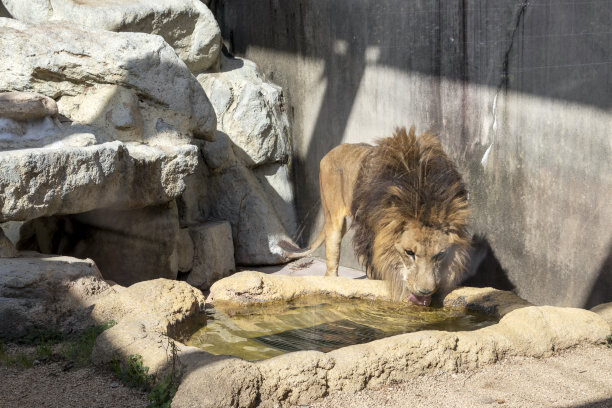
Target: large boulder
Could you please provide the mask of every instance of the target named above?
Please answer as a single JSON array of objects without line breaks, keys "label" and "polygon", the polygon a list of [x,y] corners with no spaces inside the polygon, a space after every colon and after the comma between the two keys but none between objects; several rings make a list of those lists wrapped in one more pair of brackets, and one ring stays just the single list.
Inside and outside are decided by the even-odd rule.
[{"label": "large boulder", "polygon": [[93,261],[61,256],[43,256],[32,253],[18,258],[0,258],[0,337],[19,337],[30,327],[44,327],[68,331],[81,329],[94,322],[89,314],[95,302],[114,291],[102,278],[100,273]]},{"label": "large boulder", "polygon": [[[102,322],[111,320],[117,322],[115,326],[103,332],[96,340],[91,359],[96,363],[108,363],[114,360],[125,360],[128,356],[138,354],[142,356],[143,364],[150,368],[149,372],[163,379],[163,374],[171,370],[171,360],[168,333],[174,325],[191,316],[198,315],[203,309],[205,299],[201,292],[185,282],[161,279],[137,283],[127,288],[122,288],[98,301],[92,311],[92,317]],[[176,342],[179,352],[189,348]]]},{"label": "large boulder", "polygon": [[217,72],[201,74],[196,77],[208,95],[215,109],[219,130],[229,135],[241,160],[250,167],[254,167],[269,163],[287,163],[291,152],[289,133],[289,124],[285,109],[284,97],[280,87],[265,81],[253,62],[237,58],[230,58],[223,56],[220,61],[221,69]]},{"label": "large boulder", "polygon": [[253,171],[237,157],[232,140],[224,132],[218,131],[215,142],[200,142],[201,159],[195,172],[186,179],[187,189],[178,201],[181,215],[181,226],[197,226],[209,219],[230,221],[234,246],[235,261],[237,265],[250,265],[277,264],[286,261],[284,254],[277,245],[279,240],[291,241],[290,232],[294,230],[294,214],[292,204],[292,195],[285,201],[268,185],[266,179],[260,180]]},{"label": "large boulder", "polygon": [[125,0],[120,2],[113,0],[78,1],[74,0],[33,0],[29,1],[11,0],[2,0],[6,8],[14,18],[31,23],[39,24],[51,21],[60,21],[77,22],[84,26],[120,32],[142,32],[160,35],[170,44],[192,72],[199,72],[208,69],[217,61],[221,48],[221,33],[212,13],[203,2],[196,0],[158,0],[153,2],[145,0]]},{"label": "large boulder", "polygon": [[138,144],[129,145],[116,141],[98,145],[76,148],[53,149],[43,148],[0,152],[0,221],[17,220],[26,220],[54,214],[73,214],[101,208],[129,209],[161,204],[171,201],[182,193],[185,187],[183,178],[194,171],[197,160],[197,147],[190,144],[162,149]]},{"label": "large boulder", "polygon": [[234,240],[236,265],[249,265],[276,264],[286,262],[285,253],[277,246],[280,240],[292,241],[267,193],[249,168],[237,160],[233,165],[211,172],[207,188],[209,196],[215,198],[211,202],[211,217],[230,221]]},{"label": "large boulder", "polygon": [[[0,91],[35,91],[58,101],[59,113],[71,119],[87,119],[81,123],[99,126],[101,120],[113,129],[129,128],[133,134],[139,131],[133,129],[142,126],[142,140],[155,139],[159,133],[174,134],[180,140],[191,135],[214,141],[216,117],[204,91],[188,68],[171,47],[160,36],[138,33],[118,33],[90,28],[86,30],[66,22],[49,22],[44,25],[30,25],[12,19],[0,18]],[[129,112],[120,112],[119,108]]]},{"label": "large boulder", "polygon": [[202,151],[205,162],[211,170],[209,188],[212,195],[221,198],[210,202],[211,213],[218,218],[229,220],[232,224],[236,250],[236,263],[246,265],[279,263],[285,261],[277,249],[277,242],[294,234],[297,227],[294,206],[294,195],[290,178],[289,164],[291,155],[290,138],[290,128],[281,88],[266,81],[252,61],[221,56],[219,72],[202,74],[197,77],[209,96],[217,115],[218,130],[217,141],[203,144]]}]

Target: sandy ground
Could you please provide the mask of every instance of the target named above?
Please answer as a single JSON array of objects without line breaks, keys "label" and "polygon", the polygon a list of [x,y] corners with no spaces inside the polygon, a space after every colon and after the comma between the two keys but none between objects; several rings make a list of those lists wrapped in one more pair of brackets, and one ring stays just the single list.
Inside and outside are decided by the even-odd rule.
[{"label": "sandy ground", "polygon": [[0,408],[28,408],[32,407],[59,408],[143,408],[147,406],[148,402],[144,393],[135,389],[124,386],[109,372],[91,367],[81,368],[75,368],[64,371],[65,362],[43,363],[29,369],[0,367]]}]

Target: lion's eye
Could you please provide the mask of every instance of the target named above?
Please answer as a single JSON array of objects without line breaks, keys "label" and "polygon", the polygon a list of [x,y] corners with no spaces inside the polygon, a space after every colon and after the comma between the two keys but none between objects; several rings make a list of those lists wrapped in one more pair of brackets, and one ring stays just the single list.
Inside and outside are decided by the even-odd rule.
[{"label": "lion's eye", "polygon": [[407,250],[409,249],[405,250],[405,254],[410,257],[412,257],[413,261],[415,258],[415,253],[411,250]]},{"label": "lion's eye", "polygon": [[446,251],[442,251],[440,252],[434,256],[433,255],[433,260],[438,261],[440,261],[446,255]]}]

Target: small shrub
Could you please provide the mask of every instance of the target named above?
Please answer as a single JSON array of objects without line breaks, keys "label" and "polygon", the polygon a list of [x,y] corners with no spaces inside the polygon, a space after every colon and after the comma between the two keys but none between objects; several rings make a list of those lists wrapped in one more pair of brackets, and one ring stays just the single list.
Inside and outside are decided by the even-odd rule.
[{"label": "small shrub", "polygon": [[150,390],[153,380],[153,376],[148,374],[149,367],[143,366],[142,360],[142,356],[138,355],[130,355],[123,366],[118,360],[111,361],[111,368],[123,383],[128,386],[142,389],[146,391]]},{"label": "small shrub", "polygon": [[75,364],[79,366],[83,366],[89,364],[96,338],[104,331],[112,327],[116,324],[113,320],[100,325],[89,327],[79,333],[70,340],[63,343],[62,348],[61,355]]},{"label": "small shrub", "polygon": [[612,335],[608,335],[606,338],[606,344],[608,348],[612,348]]},{"label": "small shrub", "polygon": [[152,402],[146,408],[170,408],[171,403],[177,391],[180,380],[178,369],[178,349],[175,342],[170,339],[166,348],[166,353],[171,363],[171,371],[167,376],[152,387],[151,392],[147,395],[147,399]]},{"label": "small shrub", "polygon": [[49,359],[52,356],[53,352],[52,345],[50,344],[41,344],[37,346],[34,353],[34,357],[36,360],[45,361]]},{"label": "small shrub", "polygon": [[151,392],[147,395],[147,399],[151,402],[146,408],[170,408],[172,400],[178,389],[178,383],[172,374],[169,374],[151,388]]}]

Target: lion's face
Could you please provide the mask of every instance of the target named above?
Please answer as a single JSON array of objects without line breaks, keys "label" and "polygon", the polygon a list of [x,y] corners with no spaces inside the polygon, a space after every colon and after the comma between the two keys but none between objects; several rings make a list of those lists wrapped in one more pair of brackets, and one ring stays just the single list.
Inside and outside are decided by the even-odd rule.
[{"label": "lion's face", "polygon": [[378,259],[383,261],[376,266],[384,272],[384,278],[390,282],[393,290],[398,296],[407,297],[413,303],[423,305],[429,305],[431,301],[431,296],[442,287],[447,287],[454,278],[454,273],[451,267],[457,249],[453,235],[438,229],[425,226],[416,221],[408,221],[403,228],[394,234],[381,234],[387,238],[378,240],[380,250]]},{"label": "lion's face", "polygon": [[395,267],[399,267],[398,276],[404,284],[405,291],[409,292],[411,302],[422,304],[429,304],[431,297],[439,288],[444,274],[451,258],[452,245],[449,235],[439,230],[423,226],[417,223],[410,223],[407,229],[402,232],[395,243],[394,248],[400,261]]}]

